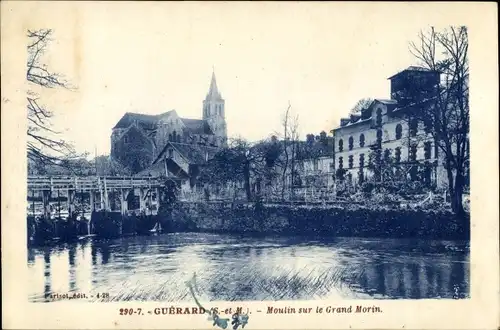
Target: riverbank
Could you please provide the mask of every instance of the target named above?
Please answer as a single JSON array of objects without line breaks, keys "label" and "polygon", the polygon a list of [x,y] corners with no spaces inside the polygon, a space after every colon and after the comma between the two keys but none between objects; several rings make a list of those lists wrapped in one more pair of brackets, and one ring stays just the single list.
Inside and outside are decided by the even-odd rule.
[{"label": "riverbank", "polygon": [[93,235],[103,238],[114,238],[126,235],[138,235],[149,234],[159,228],[164,232],[199,232],[298,235],[314,235],[340,237],[409,238],[443,239],[448,240],[467,240],[470,236],[470,214],[459,217],[446,210],[432,210],[417,208],[407,208],[384,206],[344,205],[340,206],[317,206],[269,205],[244,203],[240,204],[230,203],[184,203],[180,202],[168,209],[160,209],[158,215],[130,215],[124,216],[119,212],[93,212],[90,219],[58,219],[49,221],[28,217],[28,243],[37,245],[52,241],[73,241],[82,236]]},{"label": "riverbank", "polygon": [[470,235],[470,215],[459,217],[446,210],[430,210],[418,208],[374,207],[359,205],[349,205],[325,207],[315,206],[267,206],[260,204],[200,203],[179,203],[168,216],[170,220],[170,227],[195,231],[227,232],[234,233],[268,233],[302,235],[317,235],[353,237],[402,238],[418,238],[458,240],[469,239]]}]

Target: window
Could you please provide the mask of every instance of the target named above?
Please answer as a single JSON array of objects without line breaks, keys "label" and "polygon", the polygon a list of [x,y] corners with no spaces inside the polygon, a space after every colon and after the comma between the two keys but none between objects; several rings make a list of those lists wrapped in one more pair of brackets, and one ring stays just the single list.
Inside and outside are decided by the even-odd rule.
[{"label": "window", "polygon": [[414,137],[415,136],[417,135],[418,131],[418,120],[416,119],[411,119],[409,124],[410,136]]},{"label": "window", "polygon": [[431,119],[427,119],[424,121],[425,133],[427,133],[428,134],[432,132],[432,121]]},{"label": "window", "polygon": [[348,138],[350,139],[348,141],[349,145],[349,150],[352,150],[353,148],[354,140],[352,136]]},{"label": "window", "polygon": [[379,108],[376,113],[376,124],[377,126],[381,126],[382,124],[382,110]]},{"label": "window", "polygon": [[390,151],[389,149],[385,149],[384,152],[384,160],[387,161],[389,160],[390,156]]},{"label": "window", "polygon": [[339,165],[339,169],[342,169],[343,167],[343,157],[339,157],[339,161],[338,159]]},{"label": "window", "polygon": [[364,154],[360,154],[359,159],[359,167],[362,168],[364,167]]},{"label": "window", "polygon": [[360,147],[364,147],[365,143],[365,138],[364,134],[361,134],[359,138],[359,145]]},{"label": "window", "polygon": [[354,168],[353,167],[353,155],[350,155],[348,159],[348,164],[350,169]]},{"label": "window", "polygon": [[339,152],[342,152],[343,150],[343,141],[341,138],[338,143],[339,148]]},{"label": "window", "polygon": [[412,162],[416,161],[417,151],[417,145],[415,144],[410,146],[410,153],[409,157]]},{"label": "window", "polygon": [[398,146],[395,150],[395,161],[396,163],[400,163],[401,159],[401,148],[399,147]]},{"label": "window", "polygon": [[402,125],[400,124],[399,123],[396,127],[395,131],[396,135],[396,139],[398,140],[402,138]]},{"label": "window", "polygon": [[172,138],[172,134],[169,134],[169,136],[168,140],[171,141],[172,141],[173,137]]},{"label": "window", "polygon": [[425,142],[424,145],[424,155],[425,159],[430,159],[431,157],[431,152],[432,146],[431,142]]},{"label": "window", "polygon": [[168,152],[168,158],[171,159],[173,158],[173,149],[169,149]]}]

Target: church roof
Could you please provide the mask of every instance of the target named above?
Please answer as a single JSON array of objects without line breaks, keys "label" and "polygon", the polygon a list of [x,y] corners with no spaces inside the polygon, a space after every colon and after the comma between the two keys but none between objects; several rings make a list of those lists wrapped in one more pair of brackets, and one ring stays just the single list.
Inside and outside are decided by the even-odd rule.
[{"label": "church roof", "polygon": [[218,89],[216,81],[215,73],[213,71],[211,81],[208,93],[207,92],[206,100],[220,100],[223,98],[222,97]]},{"label": "church roof", "polygon": [[141,126],[141,128],[148,129],[155,129],[158,121],[160,117],[170,112],[175,111],[170,109],[170,111],[157,115],[152,115],[142,114],[138,113],[126,112],[114,127],[115,128],[127,128],[135,122]]},{"label": "church roof", "polygon": [[184,124],[189,130],[192,134],[207,134],[212,135],[213,133],[207,121],[206,120],[194,119],[184,118],[180,118]]}]

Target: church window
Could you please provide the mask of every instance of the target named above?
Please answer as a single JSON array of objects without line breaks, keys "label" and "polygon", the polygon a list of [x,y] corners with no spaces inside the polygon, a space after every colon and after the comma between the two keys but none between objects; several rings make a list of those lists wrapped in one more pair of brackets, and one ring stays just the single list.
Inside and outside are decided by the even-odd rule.
[{"label": "church window", "polygon": [[402,126],[401,124],[397,124],[395,131],[397,141],[398,140],[402,138]]},{"label": "church window", "polygon": [[343,141],[341,138],[338,143],[339,147],[339,152],[342,152],[343,150]]},{"label": "church window", "polygon": [[359,138],[359,145],[360,147],[364,147],[365,143],[365,138],[364,134],[361,134]]},{"label": "church window", "polygon": [[348,140],[349,142],[348,141],[349,150],[352,150],[353,148],[354,140],[352,136],[348,138],[350,139]]},{"label": "church window", "polygon": [[348,159],[348,165],[351,170],[353,167],[353,155],[350,155]]}]

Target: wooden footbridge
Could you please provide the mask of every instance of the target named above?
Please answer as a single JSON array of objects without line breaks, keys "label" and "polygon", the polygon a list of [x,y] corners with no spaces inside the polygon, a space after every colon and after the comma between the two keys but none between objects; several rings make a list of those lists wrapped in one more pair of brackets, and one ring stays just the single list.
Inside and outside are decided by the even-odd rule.
[{"label": "wooden footbridge", "polygon": [[118,192],[120,201],[120,211],[125,215],[128,211],[128,198],[131,193],[139,196],[139,209],[142,211],[149,209],[154,205],[158,208],[159,204],[160,188],[164,185],[164,181],[159,178],[147,177],[61,177],[29,176],[27,181],[28,187],[28,200],[32,200],[32,212],[35,213],[35,200],[41,200],[43,204],[43,215],[50,217],[51,210],[50,203],[55,197],[60,202],[62,196],[67,200],[68,215],[71,216],[75,210],[75,195],[79,193],[82,197],[88,195],[91,211],[100,210],[108,210],[113,211],[112,207],[116,203],[110,203],[110,195],[115,196]]}]

